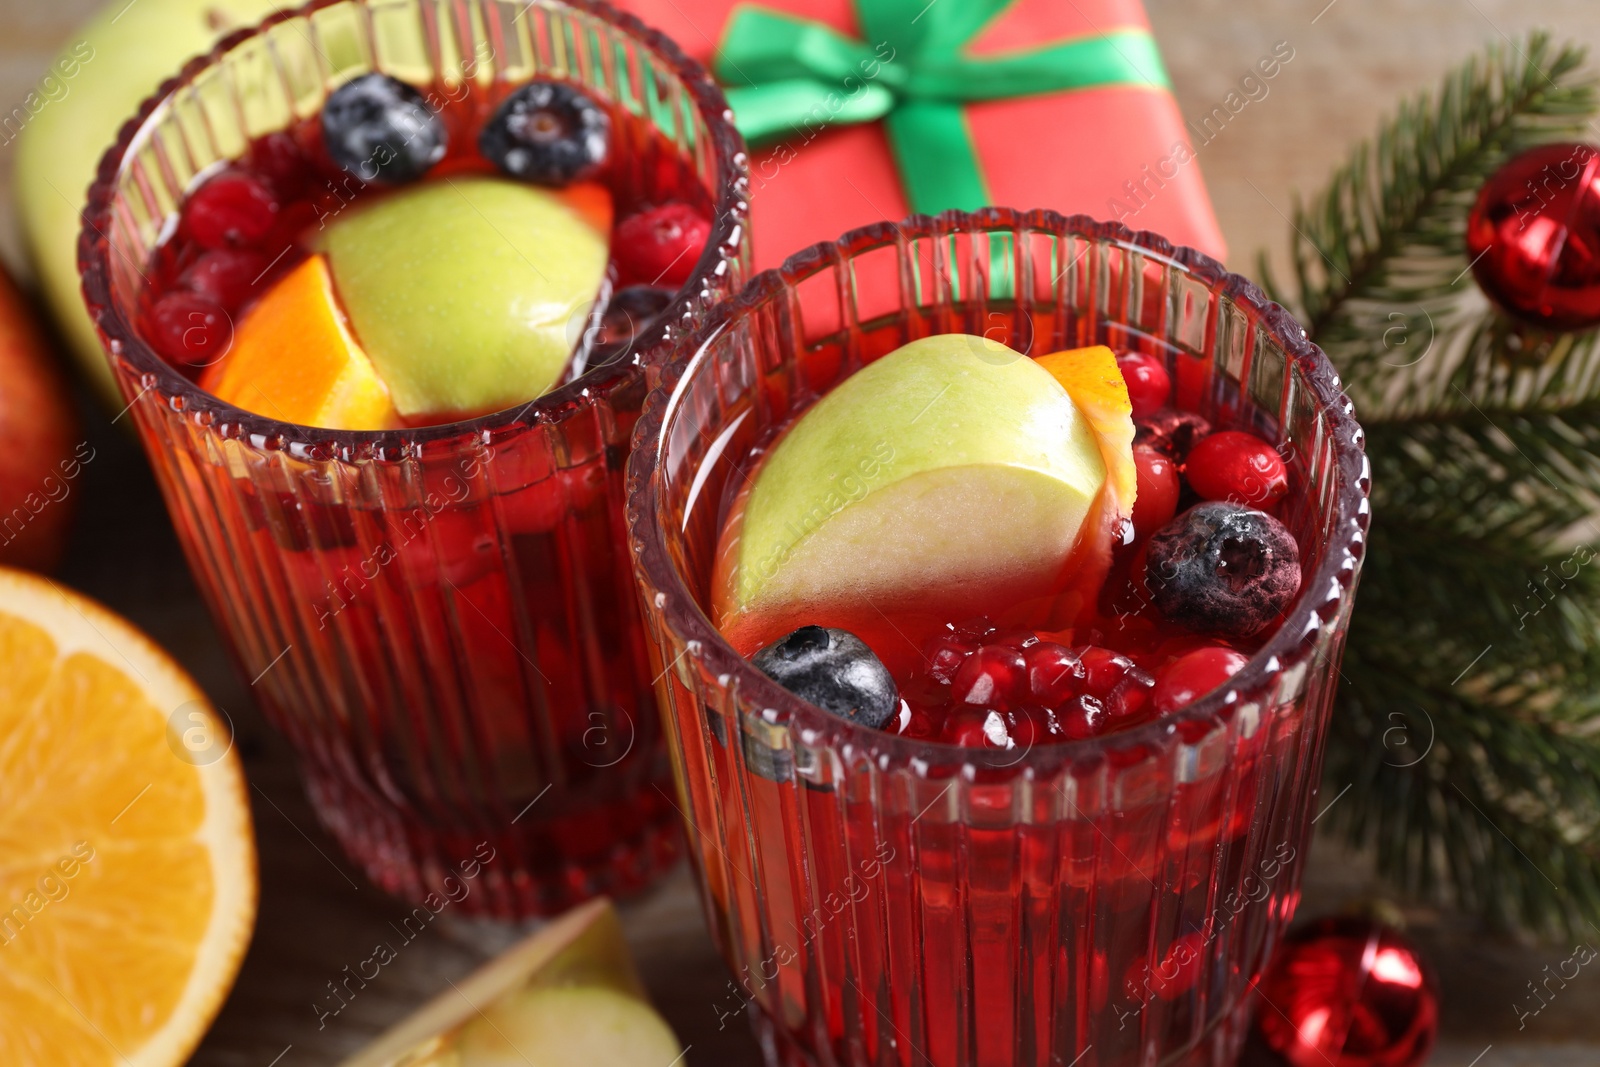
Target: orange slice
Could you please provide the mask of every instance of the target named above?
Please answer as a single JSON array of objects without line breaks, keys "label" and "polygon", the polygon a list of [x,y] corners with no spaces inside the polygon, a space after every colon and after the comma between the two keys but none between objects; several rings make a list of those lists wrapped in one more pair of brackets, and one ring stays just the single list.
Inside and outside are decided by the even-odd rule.
[{"label": "orange slice", "polygon": [[1136,469],[1132,457],[1132,445],[1135,431],[1129,394],[1112,350],[1105,346],[1093,346],[1048,354],[1036,359],[1067,391],[1094,429],[1107,470],[1109,482],[1123,516],[1131,514],[1137,491]]},{"label": "orange slice", "polygon": [[10,1067],[172,1067],[187,1060],[219,1008],[237,972],[250,937],[256,906],[255,853],[243,776],[229,736],[194,683],[158,648],[125,620],[46,579],[0,568],[0,1062]]},{"label": "orange slice", "polygon": [[219,398],[250,411],[286,422],[328,428],[358,430],[393,428],[400,423],[385,385],[350,329],[337,299],[325,257],[314,254],[282,279],[241,319],[226,357],[206,370],[199,385]]}]

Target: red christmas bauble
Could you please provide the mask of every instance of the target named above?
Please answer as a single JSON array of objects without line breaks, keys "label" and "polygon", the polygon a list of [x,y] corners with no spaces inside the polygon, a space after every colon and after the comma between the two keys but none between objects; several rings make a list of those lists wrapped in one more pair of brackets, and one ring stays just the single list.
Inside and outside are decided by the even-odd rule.
[{"label": "red christmas bauble", "polygon": [[1242,1063],[1248,1067],[1418,1067],[1431,1053],[1438,1027],[1438,992],[1432,973],[1416,947],[1392,928],[1355,915],[1321,919],[1291,933],[1279,947],[1258,987],[1259,1004]]},{"label": "red christmas bauble", "polygon": [[1582,144],[1549,144],[1522,153],[1502,167],[1481,189],[1467,221],[1466,244],[1474,275],[1484,294],[1511,315],[1552,331],[1577,331],[1600,324],[1600,149]]}]

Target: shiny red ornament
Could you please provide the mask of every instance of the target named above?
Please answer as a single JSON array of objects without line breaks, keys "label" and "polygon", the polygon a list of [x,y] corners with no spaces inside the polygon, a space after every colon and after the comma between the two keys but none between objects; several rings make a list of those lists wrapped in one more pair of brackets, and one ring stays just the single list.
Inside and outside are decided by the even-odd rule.
[{"label": "shiny red ornament", "polygon": [[1466,231],[1466,249],[1476,281],[1489,298],[1512,316],[1546,329],[1568,333],[1600,325],[1600,149],[1586,144],[1547,144],[1521,154],[1506,164],[1483,186],[1469,216]]},{"label": "shiny red ornament", "polygon": [[1241,1066],[1246,1067],[1417,1067],[1429,1057],[1437,1034],[1439,1013],[1437,983],[1417,948],[1393,928],[1356,915],[1320,919],[1291,933],[1277,950],[1258,987],[1260,1000]]}]

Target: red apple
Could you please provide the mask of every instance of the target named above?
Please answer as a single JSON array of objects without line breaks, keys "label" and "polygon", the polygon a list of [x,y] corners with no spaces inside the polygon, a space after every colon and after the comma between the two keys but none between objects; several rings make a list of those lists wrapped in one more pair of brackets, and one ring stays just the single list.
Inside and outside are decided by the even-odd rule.
[{"label": "red apple", "polygon": [[10,278],[0,270],[0,564],[47,571],[59,561],[83,465],[93,459],[93,449],[82,439],[69,392],[31,308]]}]

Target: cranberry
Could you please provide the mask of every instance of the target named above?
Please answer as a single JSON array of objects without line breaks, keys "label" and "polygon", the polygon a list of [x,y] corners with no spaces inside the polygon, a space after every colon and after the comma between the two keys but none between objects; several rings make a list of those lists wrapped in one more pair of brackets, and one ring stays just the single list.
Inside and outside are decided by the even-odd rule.
[{"label": "cranberry", "polygon": [[1179,478],[1176,466],[1170,457],[1150,446],[1139,445],[1132,448],[1137,480],[1137,497],[1133,508],[1132,519],[1136,535],[1143,536],[1152,533],[1170,521],[1176,513],[1180,490]]},{"label": "cranberry", "polygon": [[952,633],[938,634],[926,644],[924,654],[928,665],[927,673],[938,682],[948,684],[962,664],[980,647],[977,641]]},{"label": "cranberry", "polygon": [[1253,434],[1235,431],[1222,431],[1206,437],[1194,445],[1188,456],[1185,471],[1190,486],[1204,499],[1247,503],[1257,507],[1270,507],[1288,492],[1287,470],[1283,461],[1270,444]]},{"label": "cranberry", "polygon": [[1156,357],[1142,353],[1125,353],[1117,356],[1117,364],[1127,386],[1134,418],[1152,416],[1169,402],[1171,391],[1171,379],[1164,365]]},{"label": "cranberry", "polygon": [[265,254],[243,249],[220,249],[205,253],[183,272],[179,279],[180,287],[209,299],[226,309],[238,309],[251,296],[257,281],[270,265]]},{"label": "cranberry", "polygon": [[963,662],[952,678],[953,699],[958,703],[1005,708],[1025,692],[1027,673],[1023,654],[1014,649],[997,645],[986,645]]},{"label": "cranberry", "polygon": [[1153,696],[1154,709],[1161,714],[1172,712],[1211,692],[1237,673],[1248,661],[1246,656],[1226,646],[1211,646],[1187,653],[1158,671]]},{"label": "cranberry", "polygon": [[216,249],[256,244],[266,238],[273,230],[280,204],[262,180],[242,171],[230,170],[221,172],[208,180],[192,193],[183,208],[182,220],[189,236],[203,248]]},{"label": "cranberry", "polygon": [[613,253],[624,281],[677,288],[688,281],[710,235],[711,222],[695,209],[685,203],[670,203],[638,213],[617,224]]},{"label": "cranberry", "polygon": [[1077,652],[1054,642],[1040,642],[1028,648],[1024,654],[1030,691],[1034,698],[1049,707],[1059,706],[1082,690],[1086,677],[1086,671]]},{"label": "cranberry", "polygon": [[161,355],[180,365],[201,366],[213,363],[224,356],[232,345],[233,325],[227,313],[214,302],[194,293],[175,291],[165,295],[155,302],[150,313],[150,342]]},{"label": "cranberry", "polygon": [[285,132],[274,132],[253,144],[249,155],[251,167],[267,179],[278,194],[287,198],[296,197],[305,191],[312,177],[310,163],[294,137]]},{"label": "cranberry", "polygon": [[1136,417],[1134,445],[1147,445],[1167,454],[1180,464],[1184,462],[1194,444],[1211,432],[1210,424],[1205,418],[1191,411],[1180,411],[1167,409],[1146,417]]}]

